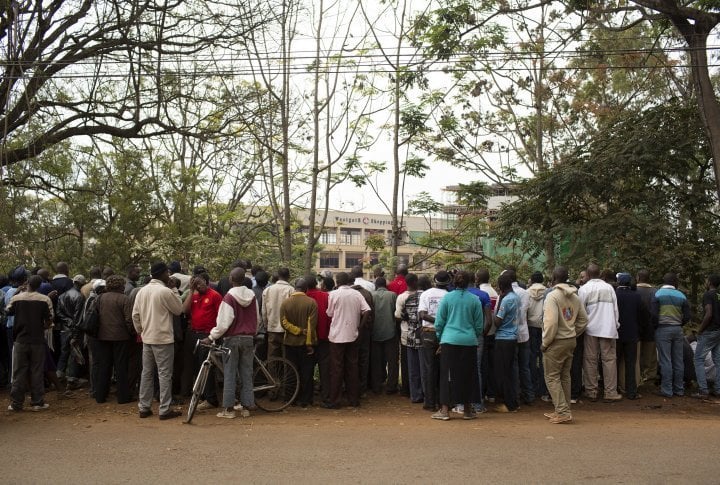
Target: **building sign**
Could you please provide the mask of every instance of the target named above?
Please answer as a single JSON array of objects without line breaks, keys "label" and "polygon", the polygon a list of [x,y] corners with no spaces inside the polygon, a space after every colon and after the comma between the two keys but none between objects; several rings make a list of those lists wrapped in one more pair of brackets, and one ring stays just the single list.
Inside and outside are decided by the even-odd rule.
[{"label": "building sign", "polygon": [[356,224],[360,224],[378,226],[392,226],[392,219],[382,219],[375,217],[361,216],[363,217],[346,217],[334,216],[335,223]]}]

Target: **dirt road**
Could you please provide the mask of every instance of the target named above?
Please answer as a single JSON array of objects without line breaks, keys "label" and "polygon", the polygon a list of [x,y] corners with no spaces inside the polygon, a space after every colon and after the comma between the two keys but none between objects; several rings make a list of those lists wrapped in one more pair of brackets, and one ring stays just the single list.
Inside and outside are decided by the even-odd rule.
[{"label": "dirt road", "polygon": [[[574,407],[575,424],[551,426],[541,415],[552,408],[545,402],[526,407],[516,414],[485,413],[473,421],[453,420],[446,422],[430,420],[429,413],[399,397],[372,397],[358,410],[299,409],[273,414],[257,411],[249,419],[219,420],[212,411],[199,412],[189,426],[179,419],[161,422],[156,417],[140,420],[135,405],[97,404],[86,398],[57,401],[53,392],[48,399],[52,407],[43,413],[0,411],[0,434],[3,444],[0,453],[0,471],[3,483],[344,483],[492,483],[571,483],[579,480],[604,483],[720,483],[720,402],[702,402],[686,398],[663,399],[655,396],[612,404],[582,402]],[[0,402],[8,402],[4,392]]]}]

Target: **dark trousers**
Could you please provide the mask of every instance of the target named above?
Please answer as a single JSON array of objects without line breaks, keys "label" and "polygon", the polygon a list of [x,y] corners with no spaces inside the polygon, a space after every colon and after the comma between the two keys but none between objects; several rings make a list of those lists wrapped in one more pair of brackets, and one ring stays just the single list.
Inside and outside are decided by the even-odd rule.
[{"label": "dark trousers", "polygon": [[300,389],[296,401],[299,405],[309,405],[313,403],[313,377],[315,360],[313,355],[308,355],[306,346],[293,346],[285,345],[285,357],[293,363],[298,371],[300,378]]},{"label": "dark trousers", "polygon": [[[373,341],[371,355],[371,383],[372,391],[376,393],[380,393],[383,383],[385,374],[387,375],[386,390],[389,393],[396,393],[398,390],[399,366],[398,357],[398,338],[394,337],[390,339],[380,342]],[[384,372],[386,362],[387,364],[387,373]]]},{"label": "dark trousers", "polygon": [[372,346],[372,329],[367,327],[361,327],[359,330],[359,335],[357,340],[358,346],[358,360],[359,382],[359,389],[360,395],[366,394],[370,379],[370,375]]},{"label": "dark trousers", "polygon": [[530,369],[531,377],[534,388],[534,393],[535,397],[539,397],[548,395],[548,391],[545,382],[544,375],[543,356],[541,350],[540,350],[542,342],[542,328],[536,327],[529,327],[530,341]]},{"label": "dark trousers", "polygon": [[45,344],[28,344],[15,342],[13,348],[13,365],[12,386],[10,395],[13,407],[20,410],[24,402],[28,382],[30,383],[31,401],[32,405],[42,405],[44,401],[44,366],[46,354]]},{"label": "dark trousers", "polygon": [[450,406],[455,403],[462,403],[467,411],[470,411],[471,396],[474,383],[478,382],[477,371],[477,346],[462,346],[447,344],[441,346],[439,381],[439,403],[445,406]]},{"label": "dark trousers", "polygon": [[637,388],[636,369],[638,341],[628,342],[622,342],[618,340],[616,344],[616,353],[618,362],[622,359],[625,364],[625,395],[629,398],[635,398],[637,395]]},{"label": "dark trousers", "polygon": [[320,383],[320,393],[322,402],[327,403],[329,402],[330,390],[330,342],[327,340],[319,340],[315,356],[318,367]]},{"label": "dark trousers", "polygon": [[345,383],[345,388],[346,394],[351,406],[359,406],[359,394],[358,369],[358,350],[359,346],[357,341],[346,343],[330,343],[330,404],[336,406],[340,405],[342,394],[342,384]]},{"label": "dark trousers", "polygon": [[584,334],[576,337],[576,346],[573,355],[571,370],[571,398],[576,400],[579,399],[582,392],[582,373],[584,353]]},{"label": "dark trousers", "polygon": [[[207,357],[210,350],[207,348],[199,346],[195,347],[197,341],[206,338],[210,334],[198,332],[191,329],[187,332],[183,349],[183,366],[181,392],[186,396],[190,395],[192,391],[192,387],[203,362]],[[214,406],[218,406],[221,399],[218,398],[217,392],[215,367],[211,366],[204,392],[202,398]]]},{"label": "dark trousers", "polygon": [[131,398],[128,381],[128,369],[130,345],[129,341],[109,341],[93,340],[94,348],[93,353],[97,362],[97,370],[94,390],[95,402],[102,403],[106,402],[110,389],[112,376],[114,368],[116,379],[116,394],[117,402],[121,404],[129,402]]},{"label": "dark trousers", "polygon": [[482,356],[482,375],[487,377],[483,381],[483,397],[494,398],[496,394],[495,387],[494,368],[493,361],[494,357],[495,339],[495,335],[489,335],[484,337],[483,346],[484,346]]},{"label": "dark trousers", "polygon": [[508,409],[512,411],[518,408],[517,393],[518,384],[516,380],[516,375],[513,371],[513,366],[516,353],[517,343],[515,340],[507,340],[495,339],[494,362],[496,394],[498,400],[504,402]]},{"label": "dark trousers", "polygon": [[439,383],[439,359],[436,353],[438,348],[438,340],[435,332],[423,331],[422,336],[421,363],[424,367],[425,377],[423,384],[423,391],[425,400],[424,407],[437,407],[439,403],[439,391],[438,387]]},{"label": "dark trousers", "polygon": [[133,338],[128,344],[129,349],[128,352],[128,378],[129,392],[131,393],[131,397],[136,397],[139,393],[139,387],[142,369],[142,354],[143,344],[137,341]]},{"label": "dark trousers", "polygon": [[411,396],[410,387],[410,375],[409,366],[408,347],[404,345],[400,344],[400,370],[401,382],[400,391],[401,395],[406,396]]}]

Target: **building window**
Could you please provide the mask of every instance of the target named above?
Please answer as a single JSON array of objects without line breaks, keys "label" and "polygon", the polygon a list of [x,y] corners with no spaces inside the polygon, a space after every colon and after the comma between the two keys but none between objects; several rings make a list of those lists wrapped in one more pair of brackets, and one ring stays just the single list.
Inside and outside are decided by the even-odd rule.
[{"label": "building window", "polygon": [[323,232],[321,235],[319,240],[320,244],[328,245],[329,244],[337,244],[337,236],[335,231],[331,231],[333,232]]},{"label": "building window", "polygon": [[379,253],[370,253],[370,265],[374,266],[379,264]]},{"label": "building window", "polygon": [[345,260],[345,268],[351,268],[358,265],[361,266],[363,265],[364,253],[346,253]]},{"label": "building window", "polygon": [[398,264],[402,264],[409,265],[409,262],[410,256],[406,254],[405,255],[399,254],[398,253],[397,260]]},{"label": "building window", "polygon": [[345,245],[351,245],[358,246],[362,245],[361,242],[361,230],[359,229],[342,228],[340,231],[340,244]]},{"label": "building window", "polygon": [[339,268],[339,253],[326,253],[322,252],[319,257],[320,263],[320,268]]}]

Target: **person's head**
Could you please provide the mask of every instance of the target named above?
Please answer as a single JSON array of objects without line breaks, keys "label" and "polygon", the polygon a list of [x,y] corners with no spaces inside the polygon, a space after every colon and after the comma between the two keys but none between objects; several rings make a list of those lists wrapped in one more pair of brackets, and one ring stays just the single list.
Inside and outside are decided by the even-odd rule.
[{"label": "person's head", "polygon": [[610,269],[606,269],[601,272],[601,276],[600,276],[602,280],[610,284],[613,284],[617,282],[616,278],[616,274],[611,270]]},{"label": "person's head", "polygon": [[536,271],[531,276],[530,280],[532,284],[536,284],[537,283],[542,284],[544,281],[544,276],[542,272]]},{"label": "person's head", "polygon": [[[208,288],[209,282],[209,275],[206,273],[202,273],[193,277],[191,281],[191,289],[197,290],[198,292],[202,294],[206,292]],[[244,273],[243,276],[244,279]]]},{"label": "person's head", "polygon": [[428,290],[428,289],[432,288],[432,284],[431,280],[428,275],[423,275],[418,278],[418,289],[422,291]]},{"label": "person's head", "polygon": [[380,277],[384,277],[385,275],[384,269],[380,266],[376,266],[373,271],[373,277],[376,279]]},{"label": "person's head", "polygon": [[106,290],[106,280],[102,279],[99,279],[94,281],[92,287],[92,291],[98,294],[104,293]]},{"label": "person's head", "polygon": [[322,279],[322,290],[329,292],[335,289],[335,282],[332,276],[323,276]]},{"label": "person's head", "polygon": [[708,276],[707,280],[707,284],[708,288],[713,289],[717,289],[720,285],[720,275],[716,274],[712,274]]},{"label": "person's head", "polygon": [[415,273],[410,273],[405,276],[405,281],[407,285],[408,290],[412,291],[416,291],[418,288],[418,277]]},{"label": "person's head", "polygon": [[123,293],[125,285],[125,280],[122,276],[118,275],[111,275],[106,281],[106,292],[112,292]]},{"label": "person's head", "polygon": [[27,281],[28,277],[27,271],[24,265],[20,265],[13,269],[10,274],[9,278],[13,285],[18,286],[23,284]]},{"label": "person's head", "polygon": [[233,287],[238,287],[243,285],[245,277],[245,270],[241,268],[236,267],[231,270],[229,275],[229,279]]},{"label": "person's head", "polygon": [[68,276],[70,271],[69,269],[69,265],[65,262],[60,262],[56,264],[55,268],[55,272],[56,274],[60,274]]},{"label": "person's head", "polygon": [[238,260],[233,261],[231,268],[241,268],[244,270],[246,270],[247,269],[245,260],[241,259],[236,259]]},{"label": "person's head", "polygon": [[631,286],[631,281],[632,277],[631,277],[630,273],[625,272],[621,272],[616,275],[616,279],[618,286],[627,287]]},{"label": "person's head", "polygon": [[163,262],[157,262],[151,266],[150,273],[153,279],[157,279],[161,281],[166,284],[168,283],[170,275],[169,269],[167,265]]},{"label": "person's head", "polygon": [[469,272],[460,270],[462,271],[456,271],[453,281],[455,288],[460,289],[466,289],[470,284],[472,280],[472,276]]},{"label": "person's head", "polygon": [[98,266],[97,266],[90,268],[89,275],[91,280],[97,279],[101,279],[102,277],[102,268]]},{"label": "person's head", "polygon": [[375,279],[375,283],[376,288],[387,288],[387,282],[385,278],[383,277],[379,277]]},{"label": "person's head", "polygon": [[208,272],[204,265],[200,264],[193,266],[193,273],[192,271],[193,276],[196,276],[204,273],[208,273]]},{"label": "person's head", "polygon": [[139,280],[140,276],[140,270],[138,266],[139,265],[133,264],[129,264],[126,269],[127,279],[133,282],[137,282]]},{"label": "person's head", "polygon": [[483,284],[488,284],[490,279],[490,275],[489,271],[485,268],[481,268],[476,272],[475,277],[476,282],[478,285]]},{"label": "person's head", "polygon": [[86,279],[83,274],[78,274],[73,277],[73,283],[76,288],[79,289],[86,284]]},{"label": "person's head", "polygon": [[395,270],[395,274],[398,275],[403,276],[407,276],[408,274],[408,268],[406,264],[402,263],[399,263],[401,264],[398,264]]},{"label": "person's head", "polygon": [[512,282],[516,282],[517,280],[517,276],[516,271],[512,266],[507,268],[510,268],[505,270],[504,270],[502,274],[506,275],[510,280]]},{"label": "person's head", "polygon": [[585,284],[588,280],[587,272],[583,270],[584,271],[581,271],[575,283],[579,286]]},{"label": "person's head", "polygon": [[555,285],[567,282],[569,275],[567,268],[562,266],[557,266],[554,270],[552,276],[552,281],[553,285]]},{"label": "person's head", "polygon": [[306,277],[305,275],[306,282],[308,286],[308,290],[312,290],[317,289],[318,281],[318,280],[315,276],[311,275],[307,275]]},{"label": "person's head", "polygon": [[435,274],[434,279],[434,283],[436,287],[441,288],[445,288],[449,285],[451,281],[451,277],[449,273],[444,270],[440,270]]},{"label": "person's head", "polygon": [[105,266],[103,269],[102,274],[102,278],[105,279],[106,279],[114,274],[114,270],[110,267],[109,266]]},{"label": "person's head", "polygon": [[258,287],[263,288],[264,288],[268,285],[269,281],[269,275],[266,271],[262,270],[259,270],[255,275],[255,281]]},{"label": "person's head", "polygon": [[279,280],[289,282],[290,278],[290,272],[289,268],[285,267],[282,267],[278,269],[277,273]]},{"label": "person's head", "polygon": [[251,275],[257,279],[257,273],[261,271],[263,271],[264,268],[261,266],[256,264],[251,267]]},{"label": "person's head", "polygon": [[678,287],[678,278],[677,274],[672,272],[669,272],[664,275],[663,280],[663,284],[666,285],[670,285],[674,287]]},{"label": "person's head", "polygon": [[[354,279],[357,278],[361,278],[363,275],[363,270],[361,266],[357,265],[356,265],[351,268],[350,276]],[[340,285],[339,281],[337,285]]]},{"label": "person's head", "polygon": [[594,263],[589,263],[586,269],[586,275],[588,280],[593,279],[597,279],[600,277],[601,271],[600,267],[598,264]]},{"label": "person's head", "polygon": [[303,277],[301,277],[296,279],[294,283],[294,287],[295,291],[301,292],[303,293],[307,293],[309,287],[308,286],[307,278]]},{"label": "person's head", "polygon": [[243,280],[243,285],[247,288],[251,290],[252,290],[253,284],[251,278],[250,278],[247,276],[245,276]]},{"label": "person's head", "polygon": [[636,278],[638,283],[643,283],[648,284],[650,280],[650,274],[648,270],[646,269],[640,269],[637,273],[637,274]]},{"label": "person's head", "polygon": [[39,268],[36,273],[36,275],[41,277],[44,282],[45,280],[45,282],[50,280],[50,271],[45,268]]},{"label": "person's head", "polygon": [[182,271],[182,267],[180,261],[174,260],[168,265],[169,269],[172,274],[181,273]]},{"label": "person's head", "polygon": [[337,286],[342,286],[349,285],[351,281],[351,277],[348,273],[344,272],[338,272],[336,276],[336,280]]},{"label": "person's head", "polygon": [[507,293],[512,291],[512,283],[513,281],[506,271],[498,277],[498,287],[502,293]]},{"label": "person's head", "polygon": [[33,292],[37,291],[43,282],[42,278],[38,275],[33,275],[28,278],[27,282],[28,288],[29,291]]}]

